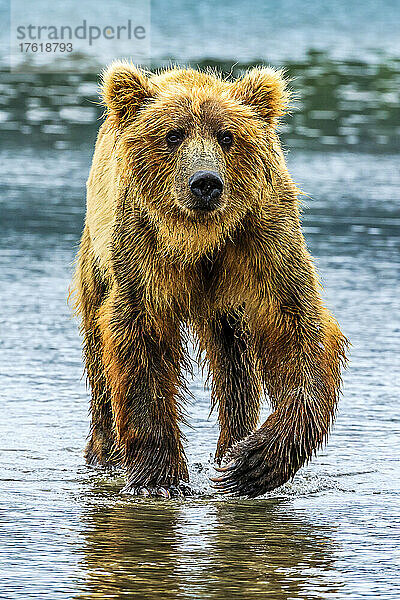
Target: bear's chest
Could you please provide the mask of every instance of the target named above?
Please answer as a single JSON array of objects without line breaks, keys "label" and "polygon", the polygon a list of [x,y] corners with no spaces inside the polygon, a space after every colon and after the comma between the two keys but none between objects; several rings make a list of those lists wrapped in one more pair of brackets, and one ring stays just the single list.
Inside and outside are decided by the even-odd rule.
[{"label": "bear's chest", "polygon": [[246,301],[249,290],[249,278],[242,260],[235,260],[224,252],[213,256],[203,256],[195,264],[183,267],[177,264],[172,265],[161,261],[156,261],[151,269],[147,270],[145,280],[146,298],[153,311],[163,313],[167,309],[171,309],[179,315],[183,320],[191,320],[193,316],[197,318],[202,315],[206,318],[211,314],[241,306]]}]

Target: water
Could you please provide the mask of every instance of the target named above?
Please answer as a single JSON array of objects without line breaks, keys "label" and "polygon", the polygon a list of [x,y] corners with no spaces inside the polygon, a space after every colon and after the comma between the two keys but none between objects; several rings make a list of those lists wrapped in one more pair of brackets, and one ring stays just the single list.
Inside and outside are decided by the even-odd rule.
[{"label": "water", "polygon": [[[286,61],[284,65],[297,96],[294,102],[291,116],[284,121],[281,128],[286,147],[293,149],[301,148],[322,151],[347,148],[351,150],[383,153],[399,151],[400,145],[400,115],[397,90],[400,84],[400,58],[376,56],[374,63],[350,58],[344,62],[335,60],[327,53],[310,50],[303,59]],[[71,145],[75,148],[85,142],[94,143],[98,122],[102,112],[98,104],[97,75],[69,74],[30,73],[10,74],[3,71],[0,82],[0,129],[8,138],[7,142],[19,146],[34,141],[34,145],[54,146],[60,149]],[[210,59],[197,62],[202,67],[209,65],[219,68],[222,72],[238,75],[246,68],[251,67],[253,63]]]},{"label": "water", "polygon": [[[149,30],[151,41],[150,59],[155,63],[171,59],[185,62],[220,59],[235,62],[257,62],[261,60],[275,64],[304,58],[310,49],[329,53],[332,58],[343,61],[351,59],[374,61],[378,55],[388,58],[400,55],[398,0],[338,0],[309,0],[301,2],[297,0],[246,0],[231,0],[227,2],[211,0],[141,0],[141,5],[151,5],[151,18]],[[134,23],[139,23],[137,5],[127,0],[114,0],[102,3],[100,15],[98,0],[85,0],[85,16],[91,23],[118,24],[128,15]],[[76,13],[81,14],[81,5],[74,0],[63,3],[51,3],[47,0],[35,0],[35,13],[43,15],[43,23],[69,23]],[[0,45],[4,59],[8,53],[10,11],[8,1],[0,0]],[[87,47],[87,53],[79,59],[92,69],[91,49]],[[106,55],[110,42],[100,42],[96,42]],[[136,60],[133,49],[125,46],[126,54]],[[23,7],[22,1],[18,0],[17,6]]]},{"label": "water", "polygon": [[[296,49],[287,60],[277,41],[277,62],[284,62],[300,95],[297,111],[283,124],[282,133],[294,179],[306,193],[303,223],[307,242],[322,275],[325,299],[353,344],[337,421],[327,447],[288,484],[258,500],[235,500],[217,497],[207,482],[218,432],[215,414],[208,418],[209,394],[199,373],[189,383],[195,399],[188,407],[191,428],[185,427],[193,497],[183,500],[142,500],[120,495],[124,474],[91,469],[84,464],[83,450],[88,429],[88,394],[82,372],[78,327],[66,302],[74,256],[84,218],[84,192],[98,121],[94,75],[0,74],[1,175],[0,180],[0,347],[2,362],[0,378],[0,600],[128,598],[196,600],[269,597],[275,600],[321,598],[370,598],[397,599],[400,568],[400,470],[399,457],[400,409],[398,399],[400,358],[399,323],[400,229],[398,148],[399,114],[397,95],[400,53],[369,55],[366,47],[375,45],[377,30],[386,32],[381,48],[385,51],[391,25],[382,12],[371,37],[366,36],[357,56],[351,49],[354,40],[346,29],[350,56],[339,59],[332,53],[307,50],[302,57]],[[234,61],[225,57],[223,43],[211,62],[203,51],[202,60],[229,71]],[[310,3],[297,35],[305,39],[311,26]],[[159,57],[175,52],[158,37]],[[365,33],[370,22],[365,16],[358,28]],[[353,3],[347,27],[356,22]],[[323,51],[325,37],[313,32]],[[374,3],[365,2],[368,15]],[[249,64],[242,59],[236,70]]]}]

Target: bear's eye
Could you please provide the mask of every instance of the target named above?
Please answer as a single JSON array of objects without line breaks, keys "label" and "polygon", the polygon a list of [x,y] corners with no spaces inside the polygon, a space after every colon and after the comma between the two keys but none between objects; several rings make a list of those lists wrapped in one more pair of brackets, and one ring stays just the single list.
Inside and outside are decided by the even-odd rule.
[{"label": "bear's eye", "polygon": [[233,136],[231,132],[229,131],[223,131],[218,133],[217,137],[219,144],[223,147],[227,149],[232,145],[233,141]]},{"label": "bear's eye", "polygon": [[173,148],[180,144],[183,141],[184,137],[184,132],[181,130],[173,130],[169,132],[168,131],[166,138],[166,140],[169,146]]}]

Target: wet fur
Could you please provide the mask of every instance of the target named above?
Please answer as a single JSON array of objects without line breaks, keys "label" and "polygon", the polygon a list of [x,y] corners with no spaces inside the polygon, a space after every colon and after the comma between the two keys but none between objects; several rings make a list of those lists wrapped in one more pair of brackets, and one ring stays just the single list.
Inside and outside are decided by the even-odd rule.
[{"label": "wet fur", "polygon": [[[86,453],[88,463],[122,464],[127,468],[129,490],[176,489],[188,476],[179,425],[185,385],[180,372],[188,360],[182,326],[190,326],[205,355],[212,379],[212,403],[218,407],[221,430],[216,453],[217,460],[230,459],[215,483],[221,490],[253,497],[287,482],[326,440],[335,414],[347,341],[321,300],[317,277],[301,231],[296,187],[289,176],[276,131],[277,119],[285,112],[289,98],[281,73],[268,69],[253,69],[237,82],[228,82],[214,74],[175,68],[151,76],[126,63],[115,63],[104,73],[102,90],[107,117],[100,130],[88,184],[88,209],[75,275],[76,309],[81,318],[86,368],[92,393],[92,430]],[[191,173],[203,166],[221,171],[226,185],[220,208],[211,214],[197,215],[185,207],[186,182]],[[189,132],[182,148],[172,154],[164,144],[167,131],[179,126]],[[215,131],[222,128],[233,130],[234,146],[225,154],[215,141]],[[261,392],[266,391],[274,411],[257,431]]]}]

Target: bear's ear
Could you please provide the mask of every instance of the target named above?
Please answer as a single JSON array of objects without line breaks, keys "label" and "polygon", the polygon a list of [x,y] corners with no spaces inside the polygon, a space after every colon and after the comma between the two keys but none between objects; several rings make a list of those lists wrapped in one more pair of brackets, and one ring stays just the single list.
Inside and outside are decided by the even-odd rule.
[{"label": "bear's ear", "polygon": [[270,124],[275,125],[279,117],[285,114],[289,105],[291,96],[286,87],[286,81],[283,76],[283,72],[269,67],[262,67],[260,68],[254,68],[247,72],[245,76],[234,84],[234,94],[237,99],[254,108],[260,115],[264,119]]},{"label": "bear's ear", "polygon": [[113,115],[116,119],[118,124],[134,117],[140,107],[147,99],[151,97],[149,80],[144,71],[137,68],[132,64],[126,61],[116,61],[109,66],[102,74],[101,89],[101,95],[103,103],[106,107],[108,114]]}]

